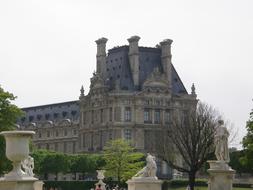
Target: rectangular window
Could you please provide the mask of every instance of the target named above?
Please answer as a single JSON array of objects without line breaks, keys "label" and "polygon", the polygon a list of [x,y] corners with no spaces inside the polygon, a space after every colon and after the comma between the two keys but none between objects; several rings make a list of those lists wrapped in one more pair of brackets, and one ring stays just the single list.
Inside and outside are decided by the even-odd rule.
[{"label": "rectangular window", "polygon": [[67,142],[64,142],[64,153],[68,152],[67,151]]},{"label": "rectangular window", "polygon": [[50,131],[47,131],[47,137],[50,137]]},{"label": "rectangular window", "polygon": [[113,111],[111,106],[109,109],[109,121],[112,121],[112,113]]},{"label": "rectangular window", "polygon": [[124,116],[126,118],[124,118],[126,122],[130,122],[131,120],[131,108],[129,107],[125,107],[125,111]]},{"label": "rectangular window", "polygon": [[73,152],[71,153],[75,153],[76,151],[76,142],[73,142]]},{"label": "rectangular window", "polygon": [[103,123],[103,109],[101,109],[100,112],[100,122]]},{"label": "rectangular window", "polygon": [[83,112],[83,124],[86,124],[86,112]]},{"label": "rectangular window", "polygon": [[67,136],[68,132],[66,128],[64,131],[64,136]]},{"label": "rectangular window", "polygon": [[109,134],[109,140],[112,140],[113,138],[113,133],[110,129]]},{"label": "rectangular window", "polygon": [[155,111],[154,120],[155,124],[159,124],[161,120],[161,116],[160,118],[161,114],[159,113],[161,113],[159,109],[156,109]]},{"label": "rectangular window", "polygon": [[131,129],[124,129],[124,139],[128,141],[131,141],[132,137],[132,135],[131,131],[132,133]]},{"label": "rectangular window", "polygon": [[148,108],[144,109],[144,123],[152,123],[151,110],[152,109],[146,109]]},{"label": "rectangular window", "polygon": [[82,134],[83,147],[85,147],[86,146],[85,141],[85,134]]},{"label": "rectangular window", "polygon": [[59,135],[59,133],[57,129],[55,132],[55,136],[58,137]]},{"label": "rectangular window", "polygon": [[170,120],[170,114],[169,110],[166,110],[164,114],[164,120],[165,124],[169,124]]},{"label": "rectangular window", "polygon": [[55,151],[58,151],[58,143],[56,141],[55,146]]},{"label": "rectangular window", "polygon": [[91,113],[91,124],[95,123],[94,122],[94,110],[92,110]]},{"label": "rectangular window", "polygon": [[121,107],[115,107],[114,116],[114,120],[119,122],[120,120],[121,122]]}]

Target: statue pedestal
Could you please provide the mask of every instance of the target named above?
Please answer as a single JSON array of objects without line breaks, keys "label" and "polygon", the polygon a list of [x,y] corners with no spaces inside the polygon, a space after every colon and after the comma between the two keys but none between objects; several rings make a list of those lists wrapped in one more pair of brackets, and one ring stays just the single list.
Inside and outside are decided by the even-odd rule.
[{"label": "statue pedestal", "polygon": [[235,173],[235,170],[231,169],[228,165],[227,163],[220,161],[206,161],[209,163],[210,167],[210,169],[208,169],[208,173],[210,174],[208,182],[208,190],[232,190],[233,188],[233,181]]},{"label": "statue pedestal", "polygon": [[95,184],[96,189],[95,187],[96,190],[100,184],[102,190],[106,190],[105,186],[107,185],[101,180],[103,179],[99,179],[98,183]]},{"label": "statue pedestal", "polygon": [[128,190],[161,190],[162,181],[157,179],[157,177],[133,177],[133,178],[129,180],[126,182],[128,185]]},{"label": "statue pedestal", "polygon": [[4,178],[0,178],[0,189],[3,190],[42,190],[43,183],[42,181],[34,180],[35,179],[28,180],[30,179],[24,180],[7,180]]}]

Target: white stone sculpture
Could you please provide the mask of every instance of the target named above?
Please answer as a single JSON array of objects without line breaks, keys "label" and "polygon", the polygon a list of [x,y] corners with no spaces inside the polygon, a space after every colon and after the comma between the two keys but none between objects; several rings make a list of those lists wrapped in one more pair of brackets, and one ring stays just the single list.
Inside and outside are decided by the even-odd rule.
[{"label": "white stone sculpture", "polygon": [[97,172],[97,179],[102,180],[104,179],[104,174],[105,170],[96,170]]},{"label": "white stone sculpture", "polygon": [[95,184],[96,188],[94,189],[100,189],[98,190],[102,189],[100,190],[106,190],[105,186],[107,185],[103,182],[104,176],[104,174],[105,170],[96,170],[97,172],[97,179],[99,180],[98,183]]},{"label": "white stone sculpture", "polygon": [[147,155],[146,159],[147,163],[145,167],[140,170],[134,177],[150,177],[157,178],[156,175],[157,170],[157,166],[155,160],[155,156],[150,155],[152,154],[147,153]]},{"label": "white stone sculpture", "polygon": [[217,129],[215,135],[215,154],[218,161],[220,161],[228,163],[230,160],[229,156],[228,141],[229,133],[227,129],[224,125],[224,124],[223,120],[219,120]]},{"label": "white stone sculpture", "polygon": [[43,182],[38,180],[38,179],[33,177],[34,162],[32,157],[29,157],[29,141],[34,133],[36,132],[32,131],[17,131],[4,131],[0,133],[0,135],[4,135],[6,143],[6,155],[8,159],[12,161],[13,170],[7,174],[4,175],[4,177],[0,178],[0,189],[7,190],[43,190]]},{"label": "white stone sculpture", "polygon": [[217,160],[209,160],[208,162],[210,166],[210,169],[208,169],[208,173],[210,174],[208,182],[208,190],[232,190],[233,188],[233,181],[235,173],[235,170],[234,170],[228,165],[229,159],[228,141],[229,133],[225,126],[224,127],[224,123],[221,119],[218,123],[218,126],[215,135],[215,153]]},{"label": "white stone sculpture", "polygon": [[145,167],[139,171],[136,175],[129,180],[127,182],[128,186],[128,190],[161,190],[162,181],[157,179],[156,175],[157,167],[155,160],[155,157],[148,153],[146,159],[147,163]]},{"label": "white stone sculpture", "polygon": [[22,169],[23,167],[24,171],[28,176],[33,177],[34,175],[33,171],[34,167],[34,159],[30,156],[29,156],[24,160],[23,160],[21,164],[22,164]]},{"label": "white stone sculpture", "polygon": [[24,159],[28,157],[29,153],[29,140],[35,132],[33,131],[4,131],[6,132],[1,132],[0,134],[4,135],[6,142],[6,155],[8,159],[12,161],[13,169],[10,173],[6,174],[5,177],[7,179],[20,179],[27,178],[28,176],[21,168],[21,164]]}]

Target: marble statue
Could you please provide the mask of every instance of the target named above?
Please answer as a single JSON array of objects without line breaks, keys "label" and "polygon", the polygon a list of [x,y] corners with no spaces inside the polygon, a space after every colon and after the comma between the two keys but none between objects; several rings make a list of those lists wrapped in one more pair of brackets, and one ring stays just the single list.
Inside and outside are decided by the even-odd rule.
[{"label": "marble statue", "polygon": [[33,171],[34,167],[34,159],[30,156],[29,156],[24,160],[22,162],[22,167],[24,170],[24,171],[28,176],[33,177],[34,175]]},{"label": "marble statue", "polygon": [[155,161],[155,157],[148,153],[147,152],[146,162],[147,162],[145,167],[138,172],[134,177],[155,177],[156,179],[157,166]]},{"label": "marble statue", "polygon": [[97,172],[97,179],[98,179],[101,180],[99,179],[103,180],[105,178],[104,175],[105,170],[96,170]]},{"label": "marble statue", "polygon": [[222,161],[228,163],[230,160],[229,156],[228,141],[229,133],[227,129],[224,125],[224,121],[223,120],[219,120],[218,122],[218,126],[215,133],[215,154],[218,161]]}]

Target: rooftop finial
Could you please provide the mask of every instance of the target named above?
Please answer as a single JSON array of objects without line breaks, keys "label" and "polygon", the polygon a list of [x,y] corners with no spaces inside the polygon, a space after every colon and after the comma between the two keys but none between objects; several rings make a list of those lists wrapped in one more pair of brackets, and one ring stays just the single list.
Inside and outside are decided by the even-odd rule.
[{"label": "rooftop finial", "polygon": [[196,95],[195,89],[196,91],[195,87],[194,82],[191,87],[191,95]]},{"label": "rooftop finial", "polygon": [[81,92],[80,97],[84,97],[84,88],[82,84],[80,91]]}]

